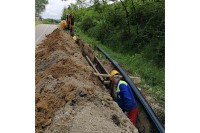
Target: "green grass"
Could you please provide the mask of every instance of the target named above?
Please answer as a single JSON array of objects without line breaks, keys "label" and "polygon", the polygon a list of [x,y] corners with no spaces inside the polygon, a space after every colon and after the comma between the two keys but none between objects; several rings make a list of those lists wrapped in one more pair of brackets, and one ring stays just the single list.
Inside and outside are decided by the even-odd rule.
[{"label": "green grass", "polygon": [[41,21],[35,21],[35,26],[42,23]]},{"label": "green grass", "polygon": [[39,24],[57,24],[59,23],[55,20],[51,19],[42,19],[44,20],[36,21],[35,22],[35,26]]},{"label": "green grass", "polygon": [[[80,29],[76,27],[77,32],[80,38],[91,45],[92,45],[92,47],[98,46],[105,50],[108,54],[122,66],[122,68],[128,71],[130,75],[135,76],[140,76],[142,80],[142,83],[139,85],[141,88],[145,88],[143,86],[148,86],[144,89],[142,90],[146,91],[144,92],[150,94],[155,100],[163,106],[164,106],[165,96],[165,87],[164,89],[165,83],[164,79],[165,75],[164,68],[159,68],[151,62],[149,62],[140,54],[131,55],[129,54],[123,53],[119,53],[114,51],[110,48],[107,46],[102,44],[98,41],[97,41],[93,38],[90,37],[83,33]],[[98,55],[98,57],[104,60],[105,60],[105,57],[101,54]]]}]

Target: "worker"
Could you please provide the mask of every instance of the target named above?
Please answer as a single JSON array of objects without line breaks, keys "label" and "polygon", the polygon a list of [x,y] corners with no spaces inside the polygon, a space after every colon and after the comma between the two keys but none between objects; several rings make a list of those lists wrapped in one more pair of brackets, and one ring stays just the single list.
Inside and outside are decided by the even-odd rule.
[{"label": "worker", "polygon": [[133,125],[137,126],[136,125],[138,110],[137,104],[132,92],[132,91],[129,85],[124,81],[120,79],[120,75],[118,71],[116,70],[112,70],[110,74],[110,79],[115,86],[116,84],[117,101],[117,102],[119,106],[122,110],[127,116],[133,124]]}]

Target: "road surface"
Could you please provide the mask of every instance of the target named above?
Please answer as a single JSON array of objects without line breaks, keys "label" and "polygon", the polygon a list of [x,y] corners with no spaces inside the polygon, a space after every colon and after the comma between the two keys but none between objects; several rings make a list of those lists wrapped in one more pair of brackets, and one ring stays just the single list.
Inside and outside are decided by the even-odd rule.
[{"label": "road surface", "polygon": [[42,40],[43,40],[47,37],[44,35],[47,35],[53,32],[58,26],[57,25],[47,24],[40,24],[36,26],[35,29],[35,43],[36,45],[42,42]]}]

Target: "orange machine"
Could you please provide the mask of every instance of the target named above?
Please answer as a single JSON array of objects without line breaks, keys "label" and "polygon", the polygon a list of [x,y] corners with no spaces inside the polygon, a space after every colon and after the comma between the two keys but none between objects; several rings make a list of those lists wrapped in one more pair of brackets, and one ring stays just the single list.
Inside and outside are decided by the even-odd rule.
[{"label": "orange machine", "polygon": [[70,33],[73,34],[74,32],[74,17],[71,13],[66,15],[66,20],[62,20],[59,25],[61,26],[61,28],[70,30]]}]

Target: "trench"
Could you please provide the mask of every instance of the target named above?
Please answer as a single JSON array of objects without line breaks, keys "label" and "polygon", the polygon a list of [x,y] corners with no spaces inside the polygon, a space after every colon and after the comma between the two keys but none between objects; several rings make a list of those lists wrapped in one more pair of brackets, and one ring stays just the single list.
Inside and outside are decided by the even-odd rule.
[{"label": "trench", "polygon": [[85,45],[84,47],[78,46],[69,35],[58,29],[57,28],[54,32],[46,37],[48,38],[36,46],[35,77],[35,132],[38,133],[61,132],[66,133],[75,133],[79,132],[88,133],[97,133],[101,131],[104,132],[137,133],[137,130],[123,113],[114,101],[105,87],[100,81],[97,76],[93,75],[94,70],[92,68],[84,57],[87,53],[88,58],[92,58],[95,54],[93,50]]},{"label": "trench", "polygon": [[[164,133],[164,128],[153,111],[149,105],[148,106],[148,110],[150,107],[151,114],[149,115],[153,115],[153,120],[154,120],[158,123],[152,123],[152,119],[151,121],[150,118],[152,116],[147,115],[147,110],[145,110],[143,105],[145,104],[147,107],[147,101],[141,96],[143,99],[141,100],[145,100],[145,103],[142,104],[139,100],[135,95],[138,105],[139,112],[138,115],[136,128],[139,130],[140,133],[153,133],[157,132]],[[84,45],[84,42],[80,40],[77,40],[76,42],[80,47],[82,51],[83,56],[87,59],[89,64],[93,66],[93,68],[97,73],[104,74],[109,74],[109,72],[103,65],[99,59],[95,56],[94,52],[91,48],[86,45]],[[105,81],[108,82],[109,78],[104,78],[100,76],[99,75],[99,80],[103,83],[108,90],[109,90],[110,94],[114,101],[116,101],[116,95],[115,87],[110,83],[108,84],[107,82],[105,85]],[[115,69],[117,68],[113,66],[112,67],[110,70]],[[104,51],[101,48],[96,48],[101,50]],[[122,77],[123,81],[124,80],[126,79]],[[86,50],[85,48],[86,46]],[[89,60],[88,58],[89,56]],[[116,63],[117,65],[117,62]]]},{"label": "trench", "polygon": [[[36,112],[36,133],[45,132],[51,132],[55,131],[60,132],[71,132],[69,133],[77,132],[76,127],[72,128],[71,129],[72,125],[71,121],[75,118],[72,117],[84,118],[77,112],[81,112],[81,108],[77,106],[87,105],[88,108],[85,108],[85,111],[89,109],[89,105],[84,103],[92,102],[93,108],[98,107],[101,109],[99,110],[108,111],[104,114],[106,119],[108,118],[118,127],[123,131],[121,132],[130,132],[132,128],[127,121],[124,126],[122,120],[126,121],[123,114],[116,108],[113,100],[115,100],[115,89],[108,82],[104,83],[102,81],[108,81],[108,78],[98,77],[93,75],[94,69],[84,66],[90,62],[87,62],[87,58],[89,58],[91,62],[98,66],[96,69],[102,73],[109,73],[114,67],[110,64],[103,62],[95,57],[96,51],[92,49],[89,45],[80,40],[77,40],[75,45],[73,38],[65,38],[57,28],[52,34],[48,35],[46,40],[41,44],[38,47],[36,54],[36,98],[35,96],[36,106],[35,110]],[[137,123],[136,127],[140,133],[151,133],[156,132],[156,130],[140,103],[138,103],[139,111]],[[97,92],[105,88],[102,93]],[[112,127],[112,125],[109,121],[107,124]],[[69,115],[63,116],[64,112]],[[96,61],[97,61],[101,62],[100,66]],[[95,86],[97,90],[93,90],[94,86]],[[109,96],[107,95],[107,91],[111,95]],[[113,110],[118,112],[113,114]],[[85,84],[87,87],[82,88]],[[108,109],[112,109],[110,113]],[[129,127],[128,131],[127,131],[126,127]],[[94,115],[96,113],[93,109]],[[80,83],[81,80],[85,81]],[[94,117],[89,114],[88,116]],[[78,128],[79,125],[75,124]],[[119,129],[116,128],[117,132]],[[99,67],[103,66],[103,68]],[[102,119],[98,120],[101,121]]]}]

